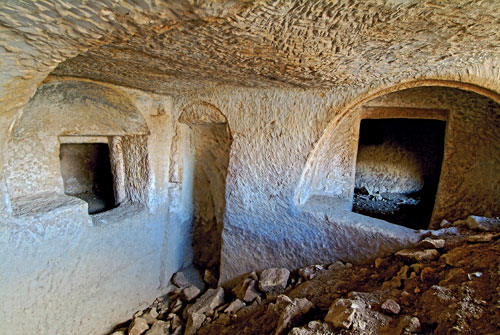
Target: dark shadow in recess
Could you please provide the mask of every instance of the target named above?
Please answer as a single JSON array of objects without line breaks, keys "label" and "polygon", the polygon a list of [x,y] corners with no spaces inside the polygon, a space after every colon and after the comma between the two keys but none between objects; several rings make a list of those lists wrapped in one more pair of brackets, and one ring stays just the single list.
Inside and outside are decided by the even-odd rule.
[{"label": "dark shadow in recess", "polygon": [[[445,128],[446,122],[437,120],[411,119],[368,119],[361,121],[356,173],[356,185],[353,202],[353,212],[381,219],[396,224],[415,229],[427,229],[432,215],[439,179],[443,157]],[[364,187],[359,175],[358,165],[362,159],[371,159],[363,166],[376,166],[376,164],[390,164],[392,169],[408,169],[409,161],[403,158],[412,157],[412,169],[414,176],[407,172],[411,177],[421,181],[422,186],[417,189],[410,189],[406,192],[402,191],[393,192],[389,189],[385,192],[368,190],[371,187]],[[378,179],[390,183],[391,176],[379,173],[384,169],[373,173],[373,180],[370,180],[370,172],[363,171],[370,186],[376,185]],[[399,150],[405,152],[405,155],[392,154],[391,150]],[[375,152],[379,155],[369,155],[368,151]],[[380,154],[386,151],[386,155]],[[397,157],[403,157],[398,161]]]},{"label": "dark shadow in recess", "polygon": [[69,195],[77,197],[87,202],[89,214],[96,214],[106,211],[115,207],[114,187],[110,161],[110,154],[108,145],[104,143],[87,143],[83,144],[60,144],[60,156],[61,172],[63,177],[65,193]]}]

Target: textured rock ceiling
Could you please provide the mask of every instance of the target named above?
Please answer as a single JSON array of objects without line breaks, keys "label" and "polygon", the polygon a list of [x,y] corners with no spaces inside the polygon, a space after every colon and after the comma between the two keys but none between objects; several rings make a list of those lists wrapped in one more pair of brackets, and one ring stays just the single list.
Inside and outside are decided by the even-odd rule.
[{"label": "textured rock ceiling", "polygon": [[312,1],[254,1],[213,15],[192,19],[182,18],[160,27],[143,26],[130,37],[89,50],[60,64],[53,74],[85,77],[158,92],[168,92],[170,78],[187,79],[191,82],[200,83],[211,81],[251,86],[288,85],[303,87],[330,87],[344,85],[364,85],[389,78],[411,77],[473,66],[488,60],[498,60],[500,53],[500,7],[497,1],[419,1],[394,0],[390,1],[365,0],[361,1]]}]

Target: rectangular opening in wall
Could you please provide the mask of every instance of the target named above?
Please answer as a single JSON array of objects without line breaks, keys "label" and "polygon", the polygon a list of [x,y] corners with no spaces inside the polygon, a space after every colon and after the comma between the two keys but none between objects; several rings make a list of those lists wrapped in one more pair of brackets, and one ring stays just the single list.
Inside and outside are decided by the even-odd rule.
[{"label": "rectangular opening in wall", "polygon": [[77,197],[87,202],[89,214],[96,214],[110,209],[115,207],[115,203],[112,171],[111,170],[109,145],[105,143],[62,143],[60,146],[60,159],[61,171],[64,183],[65,194]]},{"label": "rectangular opening in wall", "polygon": [[356,169],[353,211],[365,215],[381,219],[414,229],[426,229],[429,224],[433,209],[437,190],[443,157],[445,129],[446,121],[423,119],[366,119],[361,121]]}]

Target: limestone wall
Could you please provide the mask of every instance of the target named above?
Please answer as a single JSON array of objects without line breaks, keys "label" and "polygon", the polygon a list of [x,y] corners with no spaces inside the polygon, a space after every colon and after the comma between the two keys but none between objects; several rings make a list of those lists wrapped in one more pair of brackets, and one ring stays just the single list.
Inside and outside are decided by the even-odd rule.
[{"label": "limestone wall", "polygon": [[[221,281],[246,271],[275,266],[293,267],[339,259],[354,262],[385,253],[417,240],[414,231],[350,212],[360,113],[354,110],[368,100],[405,88],[422,85],[462,86],[494,99],[500,90],[498,7],[495,2],[456,1],[445,3],[405,1],[218,1],[25,1],[7,0],[0,8],[0,306],[1,334],[102,334],[163,292],[172,272],[193,260],[191,229],[196,206],[197,156],[189,123],[193,118],[214,123],[225,119],[232,139],[228,163],[217,162],[217,171],[228,164],[224,199],[213,199],[216,219],[224,210],[221,253]],[[498,111],[489,99],[473,96],[450,115],[448,132],[450,165],[443,167],[442,182],[460,173],[460,182],[440,189],[435,217],[459,218],[469,213],[498,215]],[[62,137],[108,137],[119,208],[89,217],[85,202],[65,195],[57,154]],[[410,105],[450,108],[450,101],[433,95],[432,101],[412,101]],[[223,114],[192,110],[178,122],[186,107],[195,104]],[[66,78],[45,78],[49,73],[80,78],[77,83]],[[378,101],[391,107],[392,99]],[[458,145],[462,140],[470,143],[463,148]]]},{"label": "limestone wall", "polygon": [[[45,85],[50,88],[70,84],[107,93],[95,101],[107,101],[107,95],[117,95],[135,109],[143,123],[136,131],[126,127],[109,128],[87,120],[101,120],[103,116],[88,117],[87,113],[94,113],[91,102],[84,108],[70,109],[72,98],[62,97],[67,115],[78,126],[78,133],[68,132],[85,138],[103,134],[117,140],[109,142],[116,155],[115,178],[122,186],[122,205],[105,213],[89,216],[83,202],[64,195],[57,151],[61,131],[54,128],[27,127],[57,115],[60,104],[37,104],[36,100],[55,93],[43,86],[28,105],[12,132],[6,189],[20,195],[12,197],[13,214],[5,218],[2,228],[2,250],[9,255],[4,264],[9,275],[1,285],[8,303],[1,312],[7,319],[26,306],[13,296],[23,296],[25,301],[40,301],[31,305],[31,319],[10,324],[6,329],[49,333],[55,329],[77,330],[90,333],[104,333],[107,326],[117,323],[161,293],[173,272],[193,260],[192,242],[193,220],[199,210],[207,210],[217,218],[223,214],[222,244],[206,250],[221,249],[221,282],[244,272],[274,266],[294,267],[339,259],[354,262],[381,255],[417,240],[417,234],[411,230],[354,213],[335,203],[336,175],[350,171],[354,173],[357,136],[360,112],[347,114],[331,131],[337,137],[332,147],[352,148],[341,158],[329,157],[342,160],[348,169],[320,170],[326,177],[322,180],[319,173],[311,179],[314,183],[331,182],[333,189],[324,188],[323,193],[309,190],[306,207],[295,201],[298,193],[308,175],[308,166],[324,129],[328,129],[341,111],[336,93],[319,90],[242,88],[226,86],[190,94],[157,95],[102,83],[53,78]],[[374,100],[365,106],[399,106],[406,100],[409,107],[450,108],[450,121],[455,117],[449,104],[434,105],[435,101],[471,101],[468,107],[467,121],[459,121],[448,130],[447,138],[450,142],[450,129],[465,129],[471,120],[488,136],[484,138],[488,160],[481,162],[490,179],[495,181],[495,146],[497,105],[487,98],[461,91],[446,100],[448,89],[420,88]],[[206,190],[206,202],[214,194],[199,179],[201,170],[209,171],[217,165],[199,166],[200,155],[214,156],[217,163],[224,167],[222,151],[196,150],[197,136],[201,140],[211,138],[196,130],[196,124],[216,126],[220,121],[231,137],[224,201],[213,199],[214,208],[196,199],[205,194],[193,192],[195,186]],[[484,192],[480,202],[470,201],[464,209],[479,211],[491,198],[490,211],[498,194],[497,182],[466,190]],[[56,283],[48,288],[28,289],[29,285],[40,281]],[[58,324],[62,315],[80,321],[76,324]],[[86,305],[66,306],[71,299],[87,301]],[[475,169],[468,169],[463,176],[472,181]],[[347,179],[346,184],[352,193],[354,179]],[[43,306],[48,302],[53,306],[49,315]],[[113,115],[114,111],[99,108],[104,115]],[[433,103],[422,103],[424,95]],[[212,136],[213,141],[221,142],[220,136]],[[29,138],[41,132],[35,142]],[[458,157],[466,160],[465,152]],[[417,93],[418,99],[409,93]]]},{"label": "limestone wall", "polygon": [[500,157],[498,144],[500,140],[500,104],[486,97],[470,92],[454,89],[435,87],[423,87],[392,93],[369,102],[369,106],[398,106],[447,109],[449,112],[446,131],[443,161],[437,195],[431,224],[435,226],[444,218],[451,220],[463,219],[474,213],[485,216],[500,216],[500,208],[498,204],[500,194]]},{"label": "limestone wall", "polygon": [[[332,121],[342,114],[336,93],[321,90],[237,88],[229,86],[188,94],[157,95],[107,84],[52,77],[28,105],[11,134],[6,189],[19,196],[12,197],[13,214],[5,218],[2,228],[2,250],[9,255],[4,264],[9,275],[1,285],[8,303],[0,312],[9,318],[26,306],[13,296],[23,296],[26,301],[40,301],[31,305],[31,319],[10,324],[6,329],[49,333],[55,329],[77,330],[90,333],[105,333],[106,327],[120,321],[161,293],[173,272],[192,261],[193,253],[192,243],[193,221],[197,214],[204,211],[219,220],[215,226],[222,236],[222,245],[205,244],[206,252],[218,255],[217,247],[221,250],[221,282],[244,272],[274,266],[294,267],[339,259],[354,262],[381,255],[417,240],[417,234],[409,229],[357,214],[335,202],[337,175],[349,171],[351,178],[343,181],[352,193],[360,112],[347,114],[342,122]],[[122,184],[122,205],[105,213],[89,216],[82,201],[65,196],[58,164],[58,144],[61,139],[59,129],[52,127],[40,128],[28,126],[57,116],[58,110],[65,111],[80,130],[68,133],[84,138],[104,135],[113,138],[109,145],[118,159],[114,160],[115,182]],[[499,193],[494,177],[497,128],[497,105],[487,98],[462,91],[448,96],[450,89],[420,88],[392,94],[372,101],[363,108],[400,106],[403,101],[410,107],[450,109],[449,120],[458,120],[447,101],[459,101],[469,112],[456,112],[471,121],[459,121],[447,131],[447,144],[454,148],[450,131],[468,128],[468,122],[479,122],[476,129],[484,131],[485,158],[478,173],[471,169],[462,172],[468,181],[485,172],[494,183],[466,189],[470,192],[484,192],[480,202],[470,199],[463,211],[478,211],[490,200],[490,212]],[[107,95],[120,97],[136,110],[135,120],[144,120],[139,128],[118,127],[120,118],[108,128],[101,119],[116,112],[99,108],[103,115],[87,118],[95,102],[107,101]],[[50,88],[68,84],[108,93],[83,108],[71,109],[71,94],[61,98],[66,104],[37,104],[35,100],[55,94]],[[309,175],[308,165],[323,136],[329,132],[337,136],[332,148],[344,147],[345,157],[330,156],[332,165],[339,158],[347,169],[320,170],[321,174]],[[229,162],[225,179],[220,168],[225,165],[221,149],[211,150],[206,139],[221,143],[223,137],[206,135],[206,126],[230,130]],[[305,207],[295,200],[302,186],[328,184],[320,192],[309,189]],[[225,200],[215,199],[221,193],[209,190],[225,181]],[[48,288],[28,289],[29,285],[40,281],[56,283]],[[76,324],[58,324],[61,315],[80,321]],[[68,308],[65,302],[74,299],[88,302]],[[214,185],[207,184],[207,171],[216,175]],[[53,307],[47,319],[44,305],[48,301]],[[464,151],[457,159],[464,160],[470,154]],[[35,142],[30,137],[41,132]],[[198,163],[216,160],[205,166]],[[303,181],[312,176],[312,183]]]},{"label": "limestone wall", "polygon": [[368,109],[357,109],[339,117],[319,142],[317,147],[309,159],[295,194],[295,199],[298,204],[305,204],[308,198],[315,195],[328,196],[335,205],[347,210],[351,208],[354,177],[354,170],[358,139],[359,122],[364,116],[372,118],[371,108],[386,107],[381,117],[402,117],[401,110],[412,118],[435,118],[447,121],[442,169],[431,226],[435,227],[443,218],[455,219],[464,218],[474,212],[480,212],[484,215],[498,215],[498,203],[499,186],[496,169],[498,148],[496,146],[499,129],[498,118],[500,105],[493,100],[479,94],[452,88],[426,87],[402,90],[370,101],[365,105]]},{"label": "limestone wall", "polygon": [[[192,261],[189,215],[184,221],[169,219],[177,212],[169,206],[169,192],[178,186],[168,182],[171,140],[175,134],[171,99],[166,96],[158,96],[137,91],[88,82],[71,80],[49,82],[41,87],[27,105],[15,126],[8,144],[6,188],[12,199],[12,214],[2,213],[0,240],[0,251],[2,255],[0,285],[0,317],[4,322],[0,333],[44,334],[67,333],[104,334],[115,325],[128,319],[130,313],[147,305],[164,291],[172,274]],[[99,214],[89,215],[85,201],[64,195],[59,157],[59,143],[91,143],[105,138],[110,147],[117,189],[117,208]]]},{"label": "limestone wall", "polygon": [[328,203],[324,206],[318,204],[315,211],[309,212],[300,209],[294,204],[293,196],[308,157],[322,131],[327,125],[333,105],[337,103],[335,94],[319,90],[281,89],[253,89],[226,87],[194,95],[180,96],[181,101],[188,99],[201,100],[215,106],[226,115],[233,139],[230,152],[228,173],[226,181],[226,208],[224,220],[221,273],[221,282],[244,272],[263,269],[273,266],[283,266],[291,268],[322,261],[326,262],[342,259],[356,262],[385,253],[401,245],[411,244],[417,236],[412,230],[395,226],[386,222],[343,211]]}]

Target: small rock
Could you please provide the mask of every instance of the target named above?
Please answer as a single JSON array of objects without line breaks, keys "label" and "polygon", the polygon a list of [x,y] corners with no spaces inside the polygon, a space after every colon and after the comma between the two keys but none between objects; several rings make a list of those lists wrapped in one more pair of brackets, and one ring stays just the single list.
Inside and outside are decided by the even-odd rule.
[{"label": "small rock", "polygon": [[256,272],[254,271],[253,271],[249,273],[248,276],[249,277],[255,280],[256,281],[258,281],[258,277]]},{"label": "small rock", "polygon": [[299,299],[295,299],[291,300],[286,306],[281,306],[281,311],[276,330],[274,335],[279,335],[287,333],[292,328],[301,322],[306,315],[313,309],[313,304],[308,300],[304,298]]},{"label": "small rock", "polygon": [[418,332],[420,328],[420,322],[418,318],[409,316],[404,316],[399,323],[398,328],[401,329],[400,335],[401,334],[409,334]]},{"label": "small rock", "polygon": [[169,311],[170,298],[166,296],[161,298],[160,298],[155,301],[159,314],[167,314]]},{"label": "small rock", "polygon": [[197,269],[192,266],[185,268],[173,275],[171,282],[180,288],[183,288],[188,286],[193,285],[197,287],[203,292],[205,288],[205,283],[201,277]]},{"label": "small rock", "polygon": [[170,322],[171,320],[171,326],[174,330],[178,328],[182,327],[182,321],[180,317],[176,314],[172,314],[174,313],[170,314],[169,313],[169,317],[171,316]]},{"label": "small rock", "polygon": [[286,287],[290,273],[289,269],[281,268],[271,268],[263,271],[260,275],[260,280],[258,285],[260,290],[263,292],[270,292],[283,291]]},{"label": "small rock", "polygon": [[150,326],[156,322],[159,315],[159,314],[155,308],[148,308],[142,315],[141,317],[145,319]]},{"label": "small rock", "polygon": [[121,328],[116,330],[110,335],[127,335],[127,329],[125,328]]},{"label": "small rock", "polygon": [[171,311],[174,313],[176,313],[180,311],[183,307],[183,303],[181,299],[176,299],[172,304]]},{"label": "small rock", "polygon": [[443,239],[432,239],[427,237],[418,243],[418,246],[426,248],[432,248],[439,249],[444,247],[445,245],[445,240]]},{"label": "small rock", "polygon": [[484,231],[492,232],[496,231],[500,231],[500,219],[498,218],[490,218],[478,216],[469,216],[466,220],[466,224],[469,229]]},{"label": "small rock", "polygon": [[250,278],[247,278],[242,281],[237,286],[233,288],[232,292],[237,298],[249,303],[253,301],[260,295],[258,291],[257,291],[255,287],[256,285],[256,281]]},{"label": "small rock", "polygon": [[183,288],[190,285],[190,283],[186,277],[185,276],[183,272],[178,272],[174,274],[171,281],[172,281],[172,283],[181,288]]},{"label": "small rock", "polygon": [[166,322],[161,320],[157,320],[152,326],[150,330],[147,331],[145,335],[168,335],[170,334],[169,330],[170,326],[170,324]]},{"label": "small rock", "polygon": [[398,303],[392,299],[387,299],[381,306],[382,309],[387,312],[398,315],[401,309]]},{"label": "small rock", "polygon": [[466,227],[467,225],[465,220],[458,220],[454,222],[453,222],[452,226],[455,227]]},{"label": "small rock", "polygon": [[206,316],[202,313],[198,313],[194,312],[189,315],[186,327],[185,335],[195,335],[198,331],[199,329],[202,325],[206,318]]},{"label": "small rock", "polygon": [[490,233],[482,233],[484,234],[471,235],[466,238],[467,242],[472,243],[485,243],[493,241],[498,235]]},{"label": "small rock", "polygon": [[206,269],[204,273],[204,280],[208,285],[208,286],[213,288],[217,286],[217,280],[215,276],[210,270]]},{"label": "small rock", "polygon": [[209,289],[199,298],[196,301],[192,306],[188,308],[188,315],[195,313],[203,314],[208,312],[213,313],[214,309],[224,303],[224,291],[221,287],[217,289]]},{"label": "small rock", "polygon": [[239,310],[245,306],[245,304],[242,300],[238,299],[236,299],[223,311],[226,313],[230,313],[230,314],[238,312]]},{"label": "small rock", "polygon": [[445,219],[443,219],[440,224],[440,227],[443,228],[448,228],[452,226],[451,222],[450,222]]},{"label": "small rock", "polygon": [[156,308],[150,308],[148,311],[149,316],[151,316],[153,318],[157,319],[159,315],[159,314]]},{"label": "small rock", "polygon": [[436,238],[442,237],[443,236],[456,235],[460,235],[460,232],[457,227],[450,227],[448,228],[444,228],[437,230],[433,230],[429,232],[429,236]]},{"label": "small rock", "polygon": [[242,274],[224,283],[224,287],[228,289],[232,289],[238,285],[243,281],[248,278],[258,281],[258,277],[255,271],[251,272],[250,272]]},{"label": "small rock", "polygon": [[190,301],[196,298],[201,292],[201,290],[197,287],[193,285],[192,285],[185,287],[182,291],[182,295],[185,300],[189,302]]},{"label": "small rock", "polygon": [[460,248],[455,248],[446,253],[441,256],[441,260],[444,260],[445,263],[454,267],[462,265],[464,261],[464,254],[462,249]]},{"label": "small rock", "polygon": [[412,261],[420,262],[433,260],[439,258],[440,254],[436,249],[429,249],[421,250],[417,251],[408,249],[397,251],[395,255],[407,260]]},{"label": "small rock", "polygon": [[362,302],[357,300],[343,299],[337,299],[332,303],[326,316],[325,321],[330,324],[335,328],[340,328],[349,329],[352,325],[355,320],[360,314],[364,313],[365,308],[365,304]]},{"label": "small rock", "polygon": [[312,265],[299,269],[299,271],[298,272],[300,276],[307,280],[309,280],[313,279],[316,275],[317,272],[324,269],[322,265]]},{"label": "small rock", "polygon": [[281,294],[276,299],[273,309],[277,314],[281,314],[285,307],[292,303],[292,301],[287,295]]},{"label": "small rock", "polygon": [[142,315],[141,318],[145,319],[148,324],[149,325],[150,325],[154,324],[157,320],[158,319],[154,318],[148,314],[146,313]]},{"label": "small rock", "polygon": [[137,317],[132,320],[128,330],[128,335],[139,335],[143,333],[150,328],[147,322],[144,318],[140,317]]},{"label": "small rock", "polygon": [[311,321],[304,327],[297,327],[293,328],[289,335],[327,335],[331,334],[333,335],[333,330],[329,324],[318,320],[313,320],[315,321]]}]

